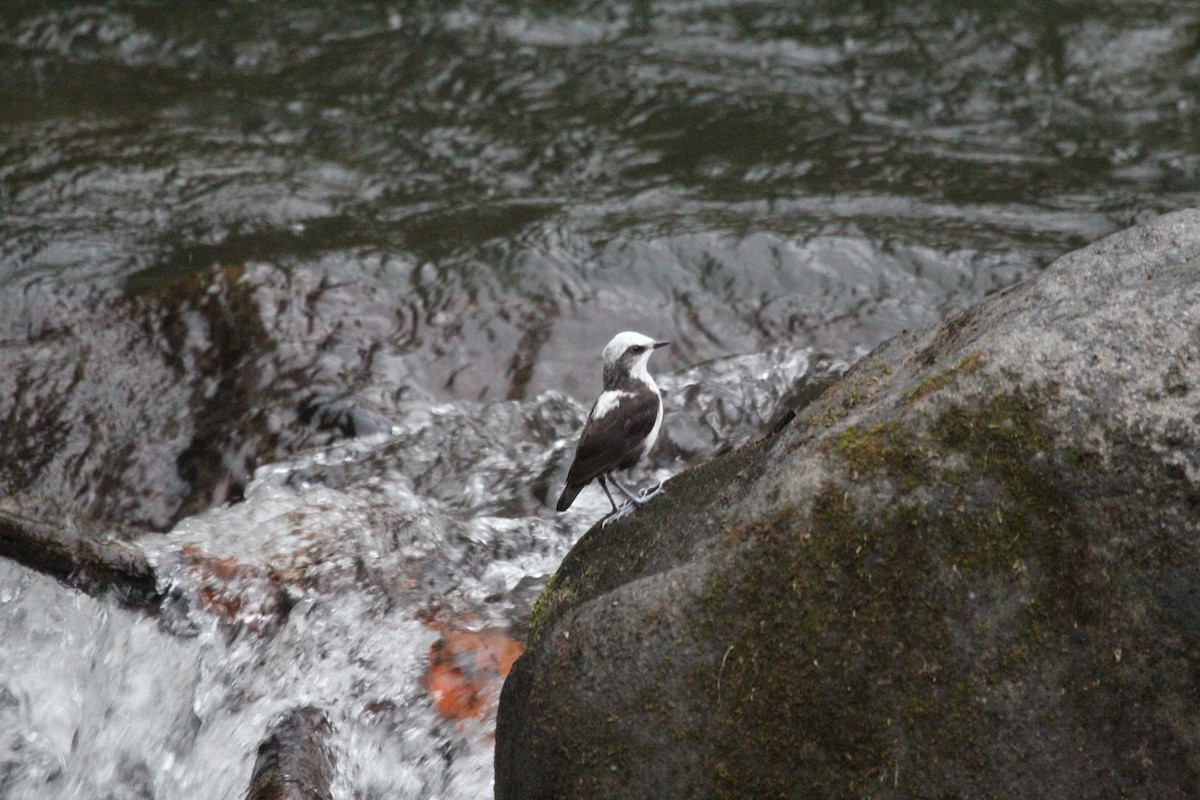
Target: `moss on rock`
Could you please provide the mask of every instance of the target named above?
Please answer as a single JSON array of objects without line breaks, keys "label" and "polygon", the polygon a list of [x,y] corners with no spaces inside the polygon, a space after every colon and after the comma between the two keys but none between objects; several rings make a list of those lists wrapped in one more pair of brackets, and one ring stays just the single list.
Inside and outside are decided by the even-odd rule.
[{"label": "moss on rock", "polygon": [[[1194,321],[1200,290],[1190,258],[1200,252],[1200,212],[1182,230],[1171,221],[1072,257],[1039,281],[993,298],[935,331],[907,334],[882,347],[796,417],[789,430],[671,481],[673,504],[655,505],[579,545],[553,584],[532,645],[505,688],[497,734],[497,798],[604,797],[1027,797],[1200,796],[1200,679],[1200,495],[1192,479],[1200,438],[1191,406],[1159,390],[1167,365],[1177,365],[1173,386],[1200,386],[1200,359],[1181,360],[1180,352],[1200,352]],[[1155,314],[1129,313],[1132,293]],[[624,743],[620,761],[605,758],[617,742]]]}]

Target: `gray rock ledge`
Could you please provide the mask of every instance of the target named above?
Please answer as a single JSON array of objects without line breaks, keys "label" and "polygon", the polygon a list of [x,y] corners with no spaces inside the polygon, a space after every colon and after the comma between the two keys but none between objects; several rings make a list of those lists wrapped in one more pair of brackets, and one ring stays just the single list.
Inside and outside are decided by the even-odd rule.
[{"label": "gray rock ledge", "polygon": [[864,359],[778,433],[676,477],[664,496],[615,526],[590,531],[569,555],[533,610],[529,644],[503,689],[496,742],[496,798],[703,798],[716,797],[927,798],[960,797],[1088,798],[1200,796],[1200,211],[1184,211],[1120,233],[1061,258],[1042,274],[980,303],[931,330],[903,334]]}]

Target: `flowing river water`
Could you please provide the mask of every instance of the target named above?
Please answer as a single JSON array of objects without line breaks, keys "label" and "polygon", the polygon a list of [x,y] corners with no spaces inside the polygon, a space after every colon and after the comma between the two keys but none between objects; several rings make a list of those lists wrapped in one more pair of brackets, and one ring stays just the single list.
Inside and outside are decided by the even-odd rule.
[{"label": "flowing river water", "polygon": [[[247,792],[259,745],[291,710],[318,708],[329,724],[330,795],[339,798],[489,798],[495,691],[540,589],[574,541],[608,508],[602,493],[588,488],[567,515],[551,509],[599,378],[599,350],[615,332],[631,328],[673,342],[650,362],[667,396],[663,442],[639,480],[653,482],[755,436],[886,337],[942,318],[1041,269],[1057,255],[1157,213],[1200,204],[1200,10],[1174,2],[654,2],[168,2],[8,0],[0,6],[0,509],[85,538],[118,540],[152,565],[162,604],[149,613],[104,591],[78,592],[14,562],[0,561],[0,797],[25,798],[239,798]],[[474,695],[444,681],[481,672]]]}]

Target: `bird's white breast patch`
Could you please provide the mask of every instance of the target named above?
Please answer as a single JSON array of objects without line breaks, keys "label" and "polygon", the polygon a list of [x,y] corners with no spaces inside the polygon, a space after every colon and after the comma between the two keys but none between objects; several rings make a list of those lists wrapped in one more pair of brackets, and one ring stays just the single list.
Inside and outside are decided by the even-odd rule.
[{"label": "bird's white breast patch", "polygon": [[614,390],[609,390],[601,393],[597,400],[590,416],[593,419],[600,419],[606,416],[618,407],[622,399],[632,397],[632,393],[626,391]]}]

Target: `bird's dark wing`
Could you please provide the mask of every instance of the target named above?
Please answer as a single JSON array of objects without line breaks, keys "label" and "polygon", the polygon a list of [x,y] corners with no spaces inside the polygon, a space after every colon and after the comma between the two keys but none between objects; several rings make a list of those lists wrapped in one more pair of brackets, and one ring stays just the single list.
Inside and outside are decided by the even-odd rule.
[{"label": "bird's dark wing", "polygon": [[578,444],[575,456],[567,478],[567,485],[583,485],[600,475],[612,470],[635,454],[653,428],[660,409],[660,398],[651,392],[636,392],[623,395],[616,406],[603,416],[597,418],[590,414]]}]

